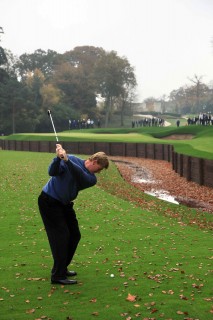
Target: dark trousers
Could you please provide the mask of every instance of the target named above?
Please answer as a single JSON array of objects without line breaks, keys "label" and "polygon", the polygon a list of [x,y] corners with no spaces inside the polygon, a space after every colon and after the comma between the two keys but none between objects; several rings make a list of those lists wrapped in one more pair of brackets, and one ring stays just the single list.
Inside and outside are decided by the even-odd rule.
[{"label": "dark trousers", "polygon": [[54,280],[59,280],[66,279],[67,268],[71,261],[73,257],[81,237],[78,223],[75,212],[73,208],[73,203],[67,204],[69,205],[64,205],[60,202],[50,197],[46,194],[43,191],[38,198],[38,204],[41,216],[45,227],[53,257],[54,263],[53,265],[51,279]]}]

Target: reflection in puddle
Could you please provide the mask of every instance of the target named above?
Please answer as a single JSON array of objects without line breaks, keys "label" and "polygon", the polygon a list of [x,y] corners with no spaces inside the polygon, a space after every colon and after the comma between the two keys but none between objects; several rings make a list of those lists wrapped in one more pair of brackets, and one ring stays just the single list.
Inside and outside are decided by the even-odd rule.
[{"label": "reflection in puddle", "polygon": [[[175,197],[171,196],[168,191],[164,190],[159,190],[151,189],[151,191],[145,191],[143,192],[149,195],[157,197],[159,199],[170,202],[170,203],[179,204],[179,202],[175,200]],[[156,182],[148,178],[146,179],[138,178],[135,174],[132,179],[133,182],[136,183],[146,183],[151,184]]]},{"label": "reflection in puddle", "polygon": [[149,183],[150,184],[156,182],[152,180],[150,180],[137,178],[133,178],[132,181],[132,182],[137,183]]},{"label": "reflection in puddle", "polygon": [[149,194],[149,195],[157,197],[159,199],[167,201],[175,204],[179,204],[180,203],[176,201],[174,197],[169,194],[170,193],[164,190],[156,190],[152,189],[151,191],[144,191],[144,193]]}]

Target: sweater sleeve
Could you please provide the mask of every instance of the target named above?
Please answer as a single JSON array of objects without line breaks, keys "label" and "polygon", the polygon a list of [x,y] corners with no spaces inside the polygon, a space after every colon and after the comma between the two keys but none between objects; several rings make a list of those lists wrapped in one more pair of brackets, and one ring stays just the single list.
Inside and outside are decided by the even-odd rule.
[{"label": "sweater sleeve", "polygon": [[61,159],[59,157],[55,157],[50,165],[48,169],[48,172],[50,176],[55,176],[59,175],[61,170],[60,169],[60,165]]}]

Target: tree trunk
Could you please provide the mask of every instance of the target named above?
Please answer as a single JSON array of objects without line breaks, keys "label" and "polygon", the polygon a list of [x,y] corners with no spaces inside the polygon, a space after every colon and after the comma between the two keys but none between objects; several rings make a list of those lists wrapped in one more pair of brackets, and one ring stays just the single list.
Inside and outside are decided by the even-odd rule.
[{"label": "tree trunk", "polygon": [[124,114],[125,104],[125,100],[122,101],[121,112],[121,124],[120,124],[122,128],[124,125]]},{"label": "tree trunk", "polygon": [[16,133],[15,124],[15,103],[13,99],[12,110],[12,133],[15,134]]},{"label": "tree trunk", "polygon": [[106,103],[106,109],[105,124],[105,128],[107,128],[109,123],[110,110],[111,110],[112,97],[108,97],[110,98],[107,98]]}]

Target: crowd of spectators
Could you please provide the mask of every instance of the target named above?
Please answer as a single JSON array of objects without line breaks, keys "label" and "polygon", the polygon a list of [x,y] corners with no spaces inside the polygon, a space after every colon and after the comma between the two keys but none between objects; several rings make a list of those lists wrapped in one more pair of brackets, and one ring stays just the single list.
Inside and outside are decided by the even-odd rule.
[{"label": "crowd of spectators", "polygon": [[144,117],[143,119],[137,120],[132,120],[132,128],[139,127],[149,127],[153,126],[157,127],[161,127],[165,125],[165,120],[161,118],[155,117]]},{"label": "crowd of spectators", "polygon": [[98,119],[96,124],[95,125],[95,121],[92,119],[83,119],[79,120],[71,119],[73,120],[69,120],[69,128],[70,130],[77,129],[85,129],[94,128],[96,126],[99,128],[101,127],[100,119]]},{"label": "crowd of spectators", "polygon": [[[165,120],[161,118],[152,116],[153,117],[144,117],[140,119],[134,120],[132,120],[132,128],[143,127],[161,127],[165,126]],[[92,119],[88,118],[89,119],[74,120],[76,119],[69,120],[69,128],[70,130],[75,129],[80,129],[99,128],[101,127],[101,123],[99,118],[96,122]],[[192,117],[187,118],[187,125],[213,125],[213,116],[209,113],[200,113],[199,115]],[[177,120],[176,124],[179,128],[180,122],[180,120]]]},{"label": "crowd of spectators", "polygon": [[213,125],[213,115],[212,115],[209,113],[200,113],[199,115],[191,118],[189,117],[187,120],[187,124],[190,125]]}]

